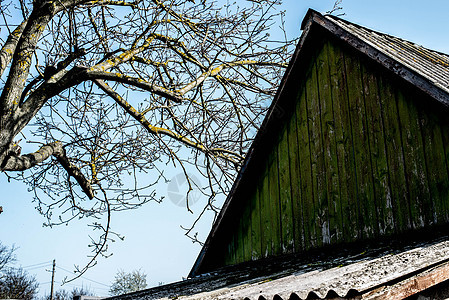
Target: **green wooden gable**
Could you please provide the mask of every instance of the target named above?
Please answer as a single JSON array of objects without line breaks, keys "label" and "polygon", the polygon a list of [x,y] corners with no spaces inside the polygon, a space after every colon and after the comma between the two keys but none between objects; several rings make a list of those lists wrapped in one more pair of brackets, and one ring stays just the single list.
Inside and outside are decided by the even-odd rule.
[{"label": "green wooden gable", "polygon": [[[380,40],[388,37],[335,18],[323,16],[310,10],[303,25],[303,35],[276,97],[242,169],[231,193],[190,275],[193,276],[225,266],[292,253],[301,253],[321,247],[393,236],[449,222],[449,121],[447,105],[448,94],[436,73],[449,58],[416,45],[413,54],[424,60],[431,54],[435,70],[427,68],[431,75],[426,77],[419,73],[419,65],[414,69],[375,45],[370,39]],[[391,40],[390,43],[407,43],[401,40]],[[413,61],[413,55],[403,59]]]}]

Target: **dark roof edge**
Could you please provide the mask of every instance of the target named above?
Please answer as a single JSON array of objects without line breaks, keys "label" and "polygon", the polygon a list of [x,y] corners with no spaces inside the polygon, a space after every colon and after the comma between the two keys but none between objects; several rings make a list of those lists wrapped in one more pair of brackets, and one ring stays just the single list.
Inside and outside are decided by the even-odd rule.
[{"label": "dark roof edge", "polygon": [[[274,109],[277,105],[284,90],[287,80],[292,70],[298,59],[304,44],[309,34],[312,25],[316,24],[325,29],[340,40],[366,55],[406,81],[412,84],[436,100],[447,108],[449,108],[449,95],[444,91],[435,85],[422,75],[410,69],[401,63],[377,49],[341,27],[331,20],[338,17],[330,16],[324,16],[320,13],[310,8],[301,24],[302,34],[295,51],[284,75],[273,101],[263,122],[260,128],[267,128],[269,123],[276,118],[276,113]],[[228,196],[207,238],[205,243],[198,256],[188,276],[190,278],[197,275],[197,271],[201,265],[212,240],[229,208],[234,195],[238,189],[241,181],[250,162],[254,154],[255,147],[265,134],[265,131],[259,130],[246,156],[242,167],[240,170]]]}]

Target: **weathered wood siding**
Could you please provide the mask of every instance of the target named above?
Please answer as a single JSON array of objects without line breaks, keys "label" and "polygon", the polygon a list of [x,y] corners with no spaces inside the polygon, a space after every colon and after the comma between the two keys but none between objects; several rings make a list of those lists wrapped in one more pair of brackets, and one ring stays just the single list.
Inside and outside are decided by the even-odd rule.
[{"label": "weathered wood siding", "polygon": [[299,88],[294,111],[288,115],[285,124],[272,144],[263,146],[271,148],[255,186],[249,186],[248,198],[235,227],[224,249],[225,264],[233,264],[286,253],[300,252],[325,245],[374,238],[403,232],[449,221],[449,122],[435,113],[425,95],[402,83],[358,56],[328,41],[315,53],[303,82],[296,83]]}]

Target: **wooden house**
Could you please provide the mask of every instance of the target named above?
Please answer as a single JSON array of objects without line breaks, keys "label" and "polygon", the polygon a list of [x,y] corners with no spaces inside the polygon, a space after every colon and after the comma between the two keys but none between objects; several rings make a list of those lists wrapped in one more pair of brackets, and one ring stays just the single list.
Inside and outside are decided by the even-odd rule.
[{"label": "wooden house", "polygon": [[[407,41],[362,27],[333,16],[324,16],[310,9],[302,24],[303,34],[267,115],[248,153],[244,164],[225,203],[189,276],[194,279],[191,287],[208,276],[215,278],[205,280],[210,284],[222,278],[241,277],[232,283],[236,290],[229,289],[220,294],[203,294],[204,299],[233,298],[249,299],[260,291],[260,299],[298,299],[320,289],[307,286],[303,292],[289,280],[302,269],[303,281],[323,282],[320,297],[332,290],[340,297],[353,290],[360,295],[377,291],[379,287],[389,286],[406,281],[395,294],[409,296],[445,282],[449,277],[449,243],[445,241],[449,215],[449,57]],[[391,261],[383,256],[370,259],[371,265],[352,266],[351,260],[338,260],[332,250],[339,249],[339,254],[348,255],[345,249],[352,249],[352,253],[361,254],[379,244],[397,256]],[[321,278],[317,274],[327,269],[322,266],[317,270],[306,269],[314,265],[313,256],[324,253],[334,261],[343,262],[331,274]],[[249,274],[258,268],[265,269],[265,275],[252,283],[253,290],[237,283],[258,277]],[[378,272],[361,287],[363,274],[377,268]],[[431,231],[435,242],[421,246],[417,238],[428,238]],[[346,280],[333,286],[329,276]],[[284,292],[262,292],[263,287],[277,291],[284,287]],[[276,276],[269,275],[274,266],[278,266]],[[391,241],[402,241],[401,246],[393,247]],[[227,287],[216,283],[215,288]]]},{"label": "wooden house", "polygon": [[398,235],[431,226],[446,224],[449,220],[449,57],[406,41],[361,27],[337,18],[310,11],[302,24],[303,35],[273,103],[229,197],[192,271],[191,276],[233,264],[291,253],[299,253],[325,246]]}]

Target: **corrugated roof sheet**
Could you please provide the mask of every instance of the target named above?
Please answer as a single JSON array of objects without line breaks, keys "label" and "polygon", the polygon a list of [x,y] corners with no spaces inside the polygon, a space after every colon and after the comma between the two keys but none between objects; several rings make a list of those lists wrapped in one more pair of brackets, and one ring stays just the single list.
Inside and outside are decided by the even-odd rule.
[{"label": "corrugated roof sheet", "polygon": [[220,270],[199,277],[168,285],[134,293],[111,298],[109,299],[135,300],[146,299],[202,299],[206,300],[219,299],[305,299],[309,297],[329,298],[359,295],[377,291],[377,288],[409,278],[413,278],[422,273],[432,271],[432,268],[449,265],[449,241],[446,237],[428,241],[411,243],[399,246],[391,244],[385,244],[376,248],[372,246],[358,254],[349,254],[343,250],[340,255],[328,256],[309,260],[305,263],[292,257],[285,257],[281,260],[275,260],[267,262],[261,262],[257,268],[270,270],[276,265],[282,265],[275,273],[269,271],[254,277],[251,272],[255,269],[254,265],[237,267]]},{"label": "corrugated roof sheet", "polygon": [[299,272],[271,281],[269,277],[259,279],[255,282],[244,282],[238,286],[222,288],[211,292],[207,292],[185,297],[180,297],[177,299],[202,299],[206,300],[221,299],[258,299],[262,297],[266,299],[275,299],[279,297],[287,300],[293,295],[305,300],[312,292],[320,298],[325,298],[328,294],[343,297],[347,296],[350,291],[363,292],[401,277],[403,277],[442,261],[449,259],[449,242],[445,241],[434,245],[421,247],[401,253],[392,255],[386,255],[380,258],[363,261],[345,266],[332,268],[327,270],[317,270],[305,273]]},{"label": "corrugated roof sheet", "polygon": [[406,40],[386,34],[375,31],[369,29],[332,16],[326,16],[324,17],[350,33],[354,35],[373,47],[389,56],[393,59],[426,78],[436,86],[449,93],[449,55],[428,49],[422,46]]}]

